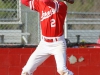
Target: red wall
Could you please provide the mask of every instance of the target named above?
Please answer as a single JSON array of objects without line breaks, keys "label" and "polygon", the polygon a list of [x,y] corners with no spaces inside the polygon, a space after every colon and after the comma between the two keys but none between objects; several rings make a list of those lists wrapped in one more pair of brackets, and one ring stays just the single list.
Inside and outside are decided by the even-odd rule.
[{"label": "red wall", "polygon": [[[77,59],[81,57],[81,56],[84,57],[84,61],[82,62],[77,62],[74,64],[70,64],[68,60],[67,63],[68,68],[74,72],[74,75],[100,75],[100,49],[92,48],[68,48],[67,53],[69,58],[72,55],[74,55]],[[24,66],[30,55],[35,49],[36,48],[0,48],[0,75],[20,75],[20,74],[22,70],[23,65]],[[51,57],[46,60],[42,65],[38,67],[36,71],[35,70],[34,75],[59,75],[56,71],[55,61],[52,55]]]}]

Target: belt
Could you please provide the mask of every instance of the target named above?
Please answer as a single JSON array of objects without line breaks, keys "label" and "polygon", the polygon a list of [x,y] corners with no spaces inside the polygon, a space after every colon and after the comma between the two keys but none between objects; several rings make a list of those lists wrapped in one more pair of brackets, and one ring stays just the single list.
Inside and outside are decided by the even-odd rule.
[{"label": "belt", "polygon": [[44,38],[44,41],[49,42],[54,42],[59,40],[57,38],[51,39]]},{"label": "belt", "polygon": [[46,42],[56,42],[61,40],[65,38],[64,37],[63,35],[58,37],[46,37],[42,35],[41,39],[45,41]]}]

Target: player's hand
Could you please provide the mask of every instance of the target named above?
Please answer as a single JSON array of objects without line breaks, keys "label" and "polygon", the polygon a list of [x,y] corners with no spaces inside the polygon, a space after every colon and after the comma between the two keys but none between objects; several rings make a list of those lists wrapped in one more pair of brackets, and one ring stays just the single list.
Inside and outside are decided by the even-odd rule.
[{"label": "player's hand", "polygon": [[74,0],[63,0],[71,4],[75,3],[74,2]]}]

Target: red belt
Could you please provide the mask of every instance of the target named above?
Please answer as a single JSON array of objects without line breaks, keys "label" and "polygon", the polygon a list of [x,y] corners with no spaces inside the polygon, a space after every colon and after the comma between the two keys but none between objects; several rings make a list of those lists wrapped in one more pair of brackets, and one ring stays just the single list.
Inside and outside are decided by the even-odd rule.
[{"label": "red belt", "polygon": [[58,41],[56,37],[55,39],[50,39],[44,38],[44,41],[49,42],[51,42]]}]

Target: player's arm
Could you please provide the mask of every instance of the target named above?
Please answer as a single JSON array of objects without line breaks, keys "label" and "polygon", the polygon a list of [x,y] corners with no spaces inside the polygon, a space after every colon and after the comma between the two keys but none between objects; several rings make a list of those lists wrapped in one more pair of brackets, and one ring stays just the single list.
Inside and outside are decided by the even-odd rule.
[{"label": "player's arm", "polygon": [[24,5],[29,7],[29,4],[30,0],[21,0],[21,3]]},{"label": "player's arm", "polygon": [[63,0],[71,4],[75,3],[74,2],[74,0]]},{"label": "player's arm", "polygon": [[30,7],[31,11],[32,10],[38,11],[39,10],[39,6],[38,1],[40,0],[21,0],[21,3],[26,6]]},{"label": "player's arm", "polygon": [[55,2],[54,4],[53,0],[40,0],[42,1],[47,5],[52,7],[55,8]]}]

